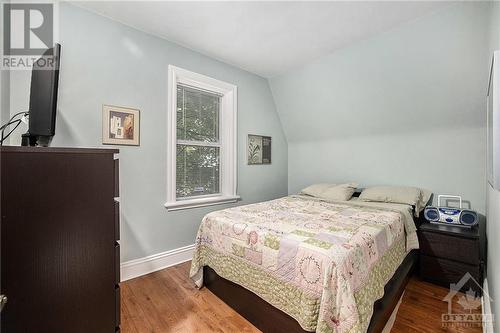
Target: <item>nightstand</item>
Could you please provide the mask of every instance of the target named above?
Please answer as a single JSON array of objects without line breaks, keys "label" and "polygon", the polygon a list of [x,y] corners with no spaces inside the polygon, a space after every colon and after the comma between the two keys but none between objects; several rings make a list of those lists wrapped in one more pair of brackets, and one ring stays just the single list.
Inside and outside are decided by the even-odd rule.
[{"label": "nightstand", "polygon": [[481,288],[483,281],[483,275],[485,254],[484,245],[484,217],[480,217],[480,226],[471,229],[455,226],[426,223],[420,225],[418,232],[420,247],[420,277],[425,280],[449,288],[451,283],[458,283],[467,272],[479,283],[480,287],[470,279],[465,284],[460,291],[466,291],[470,288],[477,292],[481,293]]}]

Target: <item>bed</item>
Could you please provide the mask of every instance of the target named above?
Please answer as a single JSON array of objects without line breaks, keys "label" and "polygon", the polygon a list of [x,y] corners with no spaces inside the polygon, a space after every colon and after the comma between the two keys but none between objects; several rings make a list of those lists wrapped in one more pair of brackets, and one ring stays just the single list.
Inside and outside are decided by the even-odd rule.
[{"label": "bed", "polygon": [[412,205],[363,202],[354,198],[348,201],[329,201],[303,195],[292,195],[279,199],[213,212],[205,216],[198,231],[190,275],[198,287],[206,286],[222,299],[264,332],[380,332],[400,297],[415,263],[418,243]]}]

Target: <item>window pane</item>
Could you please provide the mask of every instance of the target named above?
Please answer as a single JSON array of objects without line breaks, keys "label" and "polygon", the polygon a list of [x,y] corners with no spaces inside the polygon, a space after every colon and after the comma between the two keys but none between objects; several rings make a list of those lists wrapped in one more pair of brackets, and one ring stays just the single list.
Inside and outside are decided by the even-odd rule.
[{"label": "window pane", "polygon": [[219,119],[220,97],[219,95],[179,85],[177,87],[177,140],[184,140],[210,142],[218,142],[219,138]]},{"label": "window pane", "polygon": [[219,174],[220,163],[219,158],[219,147],[210,147],[183,145],[177,145],[176,185],[176,194],[177,198],[220,193]]}]

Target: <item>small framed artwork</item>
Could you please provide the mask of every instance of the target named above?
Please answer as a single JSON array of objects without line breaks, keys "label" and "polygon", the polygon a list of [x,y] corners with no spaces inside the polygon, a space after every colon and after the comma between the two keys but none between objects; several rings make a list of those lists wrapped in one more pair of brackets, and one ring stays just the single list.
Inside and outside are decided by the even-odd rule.
[{"label": "small framed artwork", "polygon": [[248,161],[248,165],[271,164],[271,137],[266,136],[254,135],[249,134],[248,137],[247,157]]},{"label": "small framed artwork", "polygon": [[122,107],[107,105],[103,105],[102,142],[104,144],[119,145],[133,145],[138,146],[140,137],[140,111],[137,109]]}]

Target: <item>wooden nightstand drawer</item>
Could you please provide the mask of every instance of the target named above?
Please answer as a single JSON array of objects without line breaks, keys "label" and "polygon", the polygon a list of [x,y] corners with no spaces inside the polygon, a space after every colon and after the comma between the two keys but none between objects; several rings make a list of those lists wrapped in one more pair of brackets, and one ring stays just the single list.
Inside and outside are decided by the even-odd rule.
[{"label": "wooden nightstand drawer", "polygon": [[471,238],[453,237],[443,234],[431,232],[421,231],[419,233],[420,250],[422,254],[435,257],[452,260],[472,265],[479,265],[480,261],[479,252],[479,243],[478,239]]},{"label": "wooden nightstand drawer", "polygon": [[[481,283],[480,274],[480,265],[470,265],[445,259],[432,257],[420,254],[420,274],[423,279],[436,283],[448,288],[450,287],[450,283],[458,283],[467,272],[479,283]],[[475,291],[480,292],[479,287],[472,280],[468,280],[461,290],[462,291],[467,291],[470,287]]]}]

